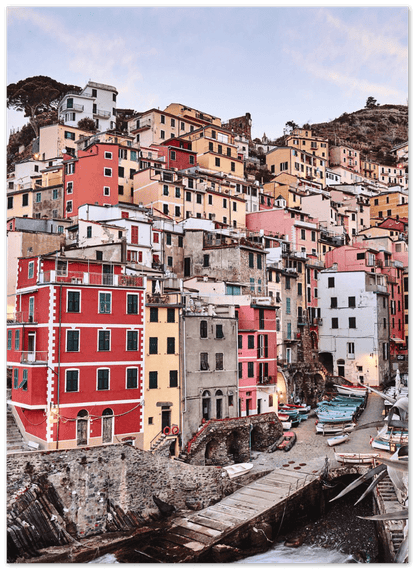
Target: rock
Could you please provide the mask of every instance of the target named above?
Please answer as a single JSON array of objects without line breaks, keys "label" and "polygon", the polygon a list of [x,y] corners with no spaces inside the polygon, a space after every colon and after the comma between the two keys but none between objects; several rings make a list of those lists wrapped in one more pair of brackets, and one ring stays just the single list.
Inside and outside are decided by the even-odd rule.
[{"label": "rock", "polygon": [[223,544],[213,545],[211,552],[215,563],[223,563],[235,560],[236,558],[240,554],[240,550],[236,548]]},{"label": "rock", "polygon": [[187,508],[192,510],[194,511],[198,511],[203,509],[203,503],[195,498],[191,497],[187,497],[185,500],[185,504]]}]

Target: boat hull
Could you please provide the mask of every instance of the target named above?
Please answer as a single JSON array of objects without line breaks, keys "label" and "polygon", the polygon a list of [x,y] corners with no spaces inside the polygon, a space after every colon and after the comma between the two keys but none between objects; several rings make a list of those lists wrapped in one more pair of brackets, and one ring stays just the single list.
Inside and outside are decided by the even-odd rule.
[{"label": "boat hull", "polygon": [[336,460],[341,463],[346,464],[344,463],[353,464],[369,464],[373,463],[375,459],[379,457],[379,454],[370,454],[348,453],[336,453],[335,451],[334,455]]},{"label": "boat hull", "polygon": [[338,435],[328,439],[327,442],[330,447],[335,446],[349,440],[349,434],[345,434],[341,435]]}]

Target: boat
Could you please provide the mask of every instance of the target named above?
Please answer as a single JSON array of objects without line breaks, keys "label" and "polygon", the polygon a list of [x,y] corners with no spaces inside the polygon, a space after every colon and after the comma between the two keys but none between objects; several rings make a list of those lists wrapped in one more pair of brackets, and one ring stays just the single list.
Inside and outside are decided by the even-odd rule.
[{"label": "boat", "polygon": [[334,446],[346,441],[349,439],[349,435],[348,433],[344,433],[344,434],[335,435],[327,440],[328,445],[330,446]]},{"label": "boat", "polygon": [[311,406],[310,405],[302,404],[299,405],[295,404],[282,404],[279,406],[279,410],[285,411],[290,410],[295,410],[303,413],[310,412],[311,408]]},{"label": "boat", "polygon": [[369,464],[374,463],[375,459],[379,457],[379,454],[373,453],[338,453],[334,452],[335,459],[339,462],[345,464],[343,463],[360,464]]},{"label": "boat", "polygon": [[320,422],[329,423],[334,423],[347,422],[352,421],[353,417],[353,413],[332,413],[332,414],[324,412],[318,412],[317,415],[318,419]]},{"label": "boat", "polygon": [[231,480],[232,479],[247,473],[248,472],[252,469],[253,465],[252,463],[239,463],[241,464],[237,464],[226,466],[224,468],[227,472]]},{"label": "boat", "polygon": [[290,415],[284,414],[283,414],[279,412],[278,415],[279,420],[283,422],[284,422],[288,421],[290,417],[288,416]]},{"label": "boat", "polygon": [[281,450],[288,451],[292,448],[296,441],[296,435],[294,432],[288,431],[283,434],[283,438],[281,442],[278,444],[277,449]]},{"label": "boat", "polygon": [[290,430],[288,429],[292,428],[292,422],[290,421],[283,421],[282,424],[283,429],[286,430]]},{"label": "boat", "polygon": [[[389,443],[387,441],[379,439],[375,438],[370,440],[372,448],[388,451],[391,452],[391,448]],[[396,448],[394,444],[393,446],[393,450],[397,449]]]},{"label": "boat", "polygon": [[346,395],[365,396],[367,392],[367,388],[361,386],[349,385],[338,385],[334,385],[339,394]]},{"label": "boat", "polygon": [[349,432],[353,431],[355,427],[355,423],[347,423],[335,424],[317,423],[315,428],[317,433],[328,434],[332,434],[342,432]]}]

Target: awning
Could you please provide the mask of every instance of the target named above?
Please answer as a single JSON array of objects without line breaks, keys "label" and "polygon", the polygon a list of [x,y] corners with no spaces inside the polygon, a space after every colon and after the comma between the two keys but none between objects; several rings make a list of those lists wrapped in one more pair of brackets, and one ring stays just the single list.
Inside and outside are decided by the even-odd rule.
[{"label": "awning", "polygon": [[397,344],[405,344],[405,341],[403,339],[395,338],[390,338],[391,341]]}]

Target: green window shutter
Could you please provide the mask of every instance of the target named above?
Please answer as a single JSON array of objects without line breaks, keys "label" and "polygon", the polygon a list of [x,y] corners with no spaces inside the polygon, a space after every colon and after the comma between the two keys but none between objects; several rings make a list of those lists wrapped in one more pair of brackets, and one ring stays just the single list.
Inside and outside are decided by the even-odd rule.
[{"label": "green window shutter", "polygon": [[158,372],[156,371],[150,371],[149,374],[149,389],[156,389],[158,385],[157,386],[158,376]]}]

